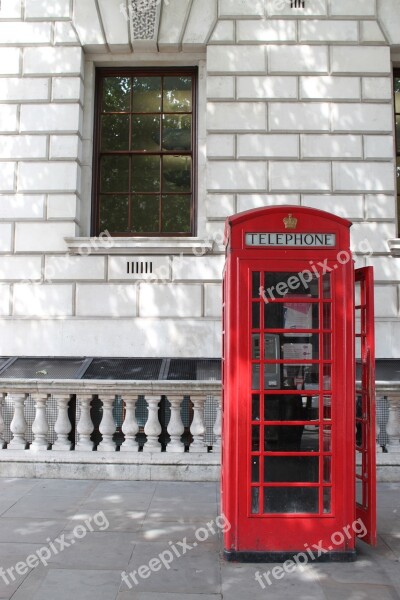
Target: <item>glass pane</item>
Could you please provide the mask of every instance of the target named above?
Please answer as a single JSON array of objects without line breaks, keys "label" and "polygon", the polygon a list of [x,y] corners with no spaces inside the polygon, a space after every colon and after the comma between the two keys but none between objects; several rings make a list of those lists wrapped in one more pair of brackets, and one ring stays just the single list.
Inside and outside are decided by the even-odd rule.
[{"label": "glass pane", "polygon": [[330,456],[324,456],[323,461],[323,479],[324,483],[330,483],[331,481],[331,460],[332,460]]},{"label": "glass pane", "polygon": [[264,482],[304,482],[317,483],[319,479],[319,461],[318,457],[302,457],[294,456],[280,457],[266,456],[264,460]]},{"label": "glass pane", "polygon": [[260,395],[258,394],[252,394],[252,420],[259,420],[260,416]]},{"label": "glass pane", "polygon": [[361,505],[363,505],[363,484],[362,480],[357,479],[356,482],[356,502]]},{"label": "glass pane", "polygon": [[331,452],[332,450],[331,435],[332,437],[331,427],[324,426],[323,429],[323,451],[326,452]]},{"label": "glass pane", "polygon": [[121,232],[127,232],[129,228],[128,217],[128,196],[120,195],[100,195],[100,231],[108,230],[110,233]]},{"label": "glass pane", "polygon": [[361,305],[361,285],[359,281],[358,281],[356,282],[355,283],[355,305],[357,306]]},{"label": "glass pane", "polygon": [[251,498],[251,513],[254,514],[258,514],[259,512],[259,488],[253,487],[251,490],[252,497]]},{"label": "glass pane", "polygon": [[132,108],[133,112],[147,113],[152,112],[156,113],[161,111],[161,77],[155,76],[151,77],[133,77],[133,91]]},{"label": "glass pane", "polygon": [[326,360],[330,360],[332,357],[332,338],[331,334],[323,334],[323,359]]},{"label": "glass pane", "polygon": [[132,150],[160,151],[160,116],[156,115],[132,115]]},{"label": "glass pane", "polygon": [[331,364],[325,364],[323,367],[323,389],[326,390],[330,390],[331,388]]},{"label": "glass pane", "polygon": [[260,334],[253,334],[252,337],[252,354],[251,358],[254,359],[260,359]]},{"label": "glass pane", "polygon": [[163,156],[163,192],[175,192],[182,193],[191,191],[191,157],[187,156]]},{"label": "glass pane", "polygon": [[264,513],[318,513],[318,487],[272,487],[270,488],[264,488]]},{"label": "glass pane", "polygon": [[103,81],[103,98],[102,109],[106,112],[126,112],[130,110],[130,98],[131,80],[127,77],[106,77]]},{"label": "glass pane", "polygon": [[190,232],[191,222],[191,195],[163,195],[162,199],[162,232]]},{"label": "glass pane", "polygon": [[267,421],[298,421],[307,420],[307,412],[303,403],[302,395],[296,394],[265,394],[264,399],[264,419]]},{"label": "glass pane", "polygon": [[292,425],[286,426],[265,426],[264,431],[264,450],[270,452],[294,452],[298,451],[305,452],[314,452],[319,450],[319,428],[314,426]]},{"label": "glass pane", "polygon": [[190,151],[192,146],[191,129],[191,116],[189,115],[180,116],[170,115],[163,115],[163,136],[162,149],[169,151]]},{"label": "glass pane", "polygon": [[[284,338],[284,342],[282,345],[282,358],[284,359],[296,361],[313,360],[317,359],[319,356],[319,338],[318,334],[310,334],[310,336],[301,339],[307,340],[306,342],[298,341],[301,338],[296,337],[296,342],[290,342],[287,337]],[[296,363],[291,364],[292,369]]]},{"label": "glass pane", "polygon": [[399,153],[400,151],[400,115],[396,115],[396,145],[397,153]]},{"label": "glass pane", "polygon": [[330,299],[331,297],[331,275],[326,273],[322,277],[322,288],[323,298],[326,299]]},{"label": "glass pane", "polygon": [[326,514],[331,512],[331,488],[324,488],[323,491],[323,512]]},{"label": "glass pane", "polygon": [[159,195],[134,195],[132,198],[132,230],[136,233],[143,232],[159,232]]},{"label": "glass pane", "polygon": [[164,77],[163,110],[165,112],[191,112],[192,108],[192,78],[189,76],[173,76],[169,77]]},{"label": "glass pane", "polygon": [[259,473],[259,457],[257,456],[252,456],[251,459],[251,468],[252,476],[251,480],[253,483],[258,482],[259,482],[260,478]]},{"label": "glass pane", "polygon": [[319,296],[318,289],[318,279],[315,274],[308,272],[301,273],[295,272],[266,272],[264,285],[266,298],[269,299],[281,299],[287,296],[293,295],[300,296],[307,296],[315,298]]},{"label": "glass pane", "polygon": [[260,386],[260,365],[258,364],[253,364],[252,367],[252,389],[258,390]]},{"label": "glass pane", "polygon": [[394,87],[395,85],[395,111],[396,113],[400,113],[400,78],[395,78]]},{"label": "glass pane", "polygon": [[160,191],[160,156],[145,155],[143,156],[132,156],[132,182],[131,186],[133,192],[156,192]]},{"label": "glass pane", "polygon": [[258,425],[253,425],[252,428],[252,452],[256,452],[260,450],[260,429]]},{"label": "glass pane", "polygon": [[323,399],[323,418],[326,420],[331,420],[331,396],[324,396]]},{"label": "glass pane", "polygon": [[260,296],[260,273],[258,272],[252,272],[252,298],[259,298]]},{"label": "glass pane", "polygon": [[101,151],[125,151],[129,150],[129,115],[103,115],[101,118]]},{"label": "glass pane", "polygon": [[[315,389],[319,389],[319,364],[300,365],[295,363],[291,364],[264,363],[264,389],[288,389],[292,390]],[[312,381],[306,385],[309,387],[305,387],[305,381]]]},{"label": "glass pane", "polygon": [[100,170],[101,170],[100,180],[101,192],[128,192],[129,186],[129,158],[126,156],[104,156],[101,160]]},{"label": "glass pane", "polygon": [[331,307],[332,309],[331,303],[324,303],[323,306],[323,329],[327,330],[331,330],[332,326],[331,325]]},{"label": "glass pane", "polygon": [[260,327],[260,308],[261,304],[259,303],[253,303],[252,306],[252,328],[255,329],[259,329]]},{"label": "glass pane", "polygon": [[[264,305],[265,329],[289,329],[292,331],[299,329],[318,329],[319,323],[318,304],[304,303],[306,302],[277,303],[271,302]],[[311,334],[296,334],[303,337]],[[285,335],[295,335],[291,333]]]}]

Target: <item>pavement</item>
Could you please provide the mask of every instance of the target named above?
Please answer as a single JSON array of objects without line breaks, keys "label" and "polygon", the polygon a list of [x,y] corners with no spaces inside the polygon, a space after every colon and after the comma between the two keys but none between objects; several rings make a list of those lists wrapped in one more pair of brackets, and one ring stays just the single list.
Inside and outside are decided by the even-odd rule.
[{"label": "pavement", "polygon": [[226,525],[219,511],[219,492],[217,483],[137,481],[109,481],[50,479],[4,479],[0,480],[0,600],[259,600],[267,598],[277,600],[391,600],[400,599],[400,483],[381,483],[378,487],[379,539],[376,549],[358,542],[356,563],[310,563],[266,584],[263,579],[264,590],[255,578],[256,571],[262,573],[272,569],[274,565],[260,564],[227,563],[221,557],[222,540],[221,531]]}]

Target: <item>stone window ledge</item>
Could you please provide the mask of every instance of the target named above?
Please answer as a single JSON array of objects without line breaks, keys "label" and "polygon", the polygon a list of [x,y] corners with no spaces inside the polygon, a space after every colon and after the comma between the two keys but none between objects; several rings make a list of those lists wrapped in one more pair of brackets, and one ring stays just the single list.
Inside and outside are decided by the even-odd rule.
[{"label": "stone window ledge", "polygon": [[137,237],[133,238],[121,237],[110,237],[105,235],[98,237],[64,237],[70,254],[89,255],[89,254],[100,255],[130,254],[134,255],[151,254],[157,255],[186,254],[197,256],[201,256],[211,252],[213,248],[213,241],[195,237],[186,238],[182,237]]},{"label": "stone window ledge", "polygon": [[400,256],[400,238],[396,238],[394,239],[389,239],[387,243],[388,243],[389,248],[392,255],[396,256]]}]

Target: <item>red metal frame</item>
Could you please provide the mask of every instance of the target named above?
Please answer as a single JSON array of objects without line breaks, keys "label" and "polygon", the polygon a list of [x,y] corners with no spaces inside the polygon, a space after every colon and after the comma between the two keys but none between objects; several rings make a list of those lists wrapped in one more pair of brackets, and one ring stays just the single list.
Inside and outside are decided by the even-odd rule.
[{"label": "red metal frame", "polygon": [[[225,535],[225,555],[229,558],[244,560],[258,556],[270,557],[303,551],[306,546],[319,542],[331,554],[348,558],[354,555],[355,535],[351,527],[355,519],[355,461],[350,459],[355,443],[354,293],[354,270],[349,247],[349,222],[336,216],[313,209],[286,206],[266,208],[239,214],[227,220],[226,232],[227,257],[224,276],[223,412],[222,485],[222,508],[232,527]],[[264,333],[281,334],[289,331],[282,329],[265,329],[261,307],[259,328],[252,329],[252,304],[263,303],[262,298],[251,298],[251,272],[259,272],[263,285],[263,273],[286,272],[296,274],[310,268],[318,275],[318,297],[302,298],[302,302],[318,306],[319,324],[315,329],[300,329],[295,332],[319,336],[318,356],[309,361],[278,359],[264,360]],[[263,403],[273,394],[277,398],[288,390],[252,389],[251,363],[258,364],[314,364],[320,367],[319,389],[289,392],[307,399],[311,396],[319,396],[318,420],[313,420],[311,426],[319,426],[319,445],[316,451],[270,451],[262,444],[264,429],[290,425],[310,428],[310,421],[264,421]],[[335,233],[336,243],[335,247],[313,248],[288,247],[284,248],[245,246],[245,232],[287,232],[283,219],[291,213],[298,219],[296,233],[309,232]],[[305,513],[252,512],[251,488],[259,488],[260,508],[265,490],[278,487],[318,489],[318,511]],[[263,462],[272,456],[302,456],[318,458],[318,480],[303,482],[263,481]],[[322,298],[322,274],[329,272],[331,279],[331,298]],[[251,334],[259,334],[260,358],[252,358]],[[252,393],[260,396],[260,414],[256,420],[252,420]],[[323,374],[325,365],[331,366],[331,389],[323,389]],[[324,481],[324,458],[331,457],[331,480]],[[283,303],[299,302],[299,298],[292,296],[270,301],[276,306]],[[252,450],[252,427],[259,431],[258,449]],[[331,434],[331,447],[324,449],[324,426]],[[331,508],[324,511],[324,494],[331,489]],[[253,457],[258,461],[258,481],[252,481]],[[345,531],[346,526],[348,532],[339,543],[331,538],[335,533]],[[332,322],[327,326],[322,320],[329,304]],[[327,419],[328,406],[324,406],[324,396],[331,399],[331,420]],[[329,345],[331,354],[323,355]]]},{"label": "red metal frame", "polygon": [[359,288],[359,297],[356,301],[355,312],[359,320],[355,335],[356,343],[360,351],[356,359],[360,369],[359,377],[356,386],[356,398],[359,402],[360,413],[356,409],[356,429],[358,433],[356,437],[356,491],[356,515],[363,523],[367,532],[363,531],[361,539],[371,545],[376,545],[376,423],[375,390],[374,313],[373,273],[373,267],[366,267],[355,270],[355,281]]}]

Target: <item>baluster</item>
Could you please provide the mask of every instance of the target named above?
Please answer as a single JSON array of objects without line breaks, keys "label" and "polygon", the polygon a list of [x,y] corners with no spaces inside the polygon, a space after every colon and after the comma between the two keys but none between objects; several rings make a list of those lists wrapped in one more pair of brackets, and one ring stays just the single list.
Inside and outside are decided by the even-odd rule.
[{"label": "baluster", "polygon": [[158,417],[158,406],[161,398],[157,396],[146,396],[146,401],[148,405],[148,418],[144,428],[144,432],[147,436],[147,440],[143,448],[143,452],[161,452],[161,445],[158,438],[162,430]]},{"label": "baluster", "polygon": [[387,432],[387,426],[389,415],[389,403],[386,395],[384,397],[376,399],[376,409],[377,431],[377,442],[381,447],[383,452],[387,452],[387,446],[389,439]]},{"label": "baluster", "polygon": [[90,438],[94,428],[90,413],[90,408],[92,397],[90,394],[77,395],[77,401],[79,404],[81,412],[79,421],[77,426],[78,440],[76,444],[76,450],[85,451],[89,451],[93,450],[93,443]]},{"label": "baluster", "polygon": [[57,439],[53,445],[52,450],[69,451],[71,447],[71,443],[68,439],[68,436],[72,428],[68,413],[68,406],[70,399],[70,394],[58,394],[53,396],[56,401],[58,412],[56,422],[54,428],[55,432],[57,435]]},{"label": "baluster", "polygon": [[200,452],[205,453],[207,452],[207,448],[204,441],[205,427],[204,422],[204,405],[206,400],[206,396],[191,396],[191,400],[193,405],[194,413],[192,423],[190,429],[191,433],[193,437],[193,441],[190,447],[190,452]]},{"label": "baluster", "polygon": [[103,413],[101,422],[99,428],[100,432],[102,435],[102,440],[99,444],[97,450],[100,451],[116,451],[116,445],[112,438],[115,432],[116,427],[112,412],[115,396],[116,395],[103,395],[99,398],[103,404]]},{"label": "baluster", "polygon": [[10,429],[13,436],[8,446],[9,449],[16,450],[24,450],[26,446],[25,434],[27,427],[27,423],[24,414],[24,409],[26,394],[12,394],[8,393],[7,397],[14,405],[14,414],[10,425]]},{"label": "baluster", "polygon": [[400,452],[400,408],[398,404],[398,401],[393,398],[391,398],[389,402],[389,417],[388,421],[387,432],[389,437],[388,450],[391,453],[395,453]]},{"label": "baluster", "polygon": [[221,440],[222,430],[221,407],[221,397],[218,397],[217,402],[217,406],[216,419],[214,424],[213,431],[215,437],[215,441],[213,447],[214,452],[221,452]]},{"label": "baluster", "polygon": [[34,394],[33,398],[35,401],[35,418],[32,424],[32,432],[34,436],[34,440],[29,448],[34,452],[43,450],[47,450],[48,443],[47,440],[47,436],[49,428],[47,420],[46,409],[48,394]]},{"label": "baluster", "polygon": [[4,448],[5,442],[3,435],[5,426],[4,422],[3,413],[3,407],[4,403],[5,395],[4,393],[0,393],[0,449]]},{"label": "baluster", "polygon": [[120,451],[138,451],[138,443],[136,440],[136,435],[139,431],[139,427],[136,418],[135,410],[136,410],[137,397],[135,396],[125,395],[123,399],[125,403],[125,418],[122,427],[122,431],[125,437],[125,439],[120,448]]},{"label": "baluster", "polygon": [[170,441],[166,448],[167,452],[176,453],[183,453],[185,450],[184,445],[181,441],[181,437],[184,431],[184,427],[181,416],[181,404],[183,399],[182,396],[169,396],[168,400],[171,406],[171,415],[167,430],[170,437]]}]

